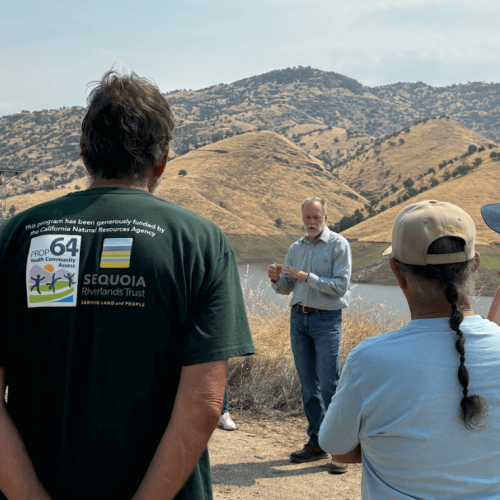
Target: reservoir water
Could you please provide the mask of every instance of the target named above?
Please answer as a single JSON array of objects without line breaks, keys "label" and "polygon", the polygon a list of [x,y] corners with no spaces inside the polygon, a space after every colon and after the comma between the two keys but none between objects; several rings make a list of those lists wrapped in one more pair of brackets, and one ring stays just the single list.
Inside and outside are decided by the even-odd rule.
[{"label": "reservoir water", "polygon": [[[377,307],[388,312],[409,314],[406,300],[402,291],[396,286],[390,286],[367,284],[359,284],[353,283],[351,286],[351,295],[352,299],[357,299],[357,303],[363,302],[368,307]],[[270,281],[267,275],[267,269],[268,265],[263,263],[254,263],[252,264],[239,264],[238,268],[242,282],[249,289],[258,294],[261,299],[272,301],[281,307],[288,307],[282,296],[277,295],[270,286]],[[486,317],[491,303],[492,297],[479,297],[476,302],[470,305],[478,315]]]}]

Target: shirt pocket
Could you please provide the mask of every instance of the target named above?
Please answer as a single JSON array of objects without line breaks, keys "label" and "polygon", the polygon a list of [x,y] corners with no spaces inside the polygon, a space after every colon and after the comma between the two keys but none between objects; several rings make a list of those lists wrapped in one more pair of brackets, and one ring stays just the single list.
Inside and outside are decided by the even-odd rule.
[{"label": "shirt pocket", "polygon": [[319,277],[331,278],[333,270],[333,264],[331,260],[325,257],[324,258],[320,258],[314,261],[313,260],[312,272]]}]

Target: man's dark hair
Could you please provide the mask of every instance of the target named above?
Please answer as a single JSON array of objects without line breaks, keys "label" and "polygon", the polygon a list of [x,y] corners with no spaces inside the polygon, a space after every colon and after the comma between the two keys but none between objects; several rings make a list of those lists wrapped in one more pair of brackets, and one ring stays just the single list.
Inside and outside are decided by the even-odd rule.
[{"label": "man's dark hair", "polygon": [[[488,404],[484,397],[477,394],[469,395],[469,374],[465,364],[465,337],[460,327],[464,317],[463,312],[458,308],[457,303],[461,297],[469,298],[471,288],[473,288],[475,261],[474,259],[464,262],[424,266],[404,264],[396,260],[396,264],[403,273],[414,277],[421,282],[416,284],[417,291],[420,287],[420,293],[429,296],[433,295],[430,287],[434,288],[437,283],[442,292],[451,306],[450,326],[456,335],[455,347],[458,352],[460,361],[458,372],[458,380],[462,387],[463,395],[460,405],[460,417],[466,428],[470,430],[480,430],[484,428],[488,411]],[[465,243],[462,238],[446,237],[434,241],[429,247],[427,254],[445,254],[463,252]]]},{"label": "man's dark hair", "polygon": [[117,179],[123,176],[131,177],[138,182],[144,182],[151,168],[160,165],[165,159],[174,126],[174,120],[170,105],[154,83],[133,73],[121,75],[111,69],[96,84],[87,99],[88,108],[82,123],[82,132],[81,139],[83,143],[81,154],[85,165],[93,177],[99,175],[107,179]]}]

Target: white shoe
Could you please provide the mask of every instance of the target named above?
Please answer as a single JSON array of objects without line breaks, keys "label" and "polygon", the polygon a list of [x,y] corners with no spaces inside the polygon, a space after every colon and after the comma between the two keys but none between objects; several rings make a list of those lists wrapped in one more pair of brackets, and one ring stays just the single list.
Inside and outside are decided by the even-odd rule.
[{"label": "white shoe", "polygon": [[227,430],[235,430],[236,426],[234,422],[228,412],[227,412],[222,415],[221,416],[218,423],[218,427]]}]

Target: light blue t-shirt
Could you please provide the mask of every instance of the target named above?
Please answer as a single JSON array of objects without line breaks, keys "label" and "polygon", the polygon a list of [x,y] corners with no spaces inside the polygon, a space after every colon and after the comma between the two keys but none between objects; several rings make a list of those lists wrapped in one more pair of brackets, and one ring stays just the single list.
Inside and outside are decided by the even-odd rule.
[{"label": "light blue t-shirt", "polygon": [[362,499],[400,499],[500,499],[500,327],[478,316],[464,317],[461,329],[465,335],[465,363],[470,375],[469,394],[481,394],[489,403],[489,414],[485,430],[473,432],[466,429],[459,417],[462,388],[458,381],[459,355],[455,347],[456,336],[450,327],[448,318],[414,320],[401,329],[366,340],[353,350],[346,361],[337,391],[329,407],[319,433],[319,444],[325,451],[338,455],[347,453],[361,443],[363,465],[362,486]]}]

